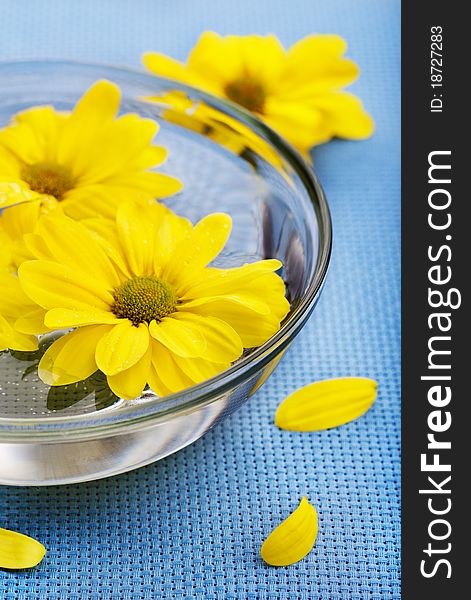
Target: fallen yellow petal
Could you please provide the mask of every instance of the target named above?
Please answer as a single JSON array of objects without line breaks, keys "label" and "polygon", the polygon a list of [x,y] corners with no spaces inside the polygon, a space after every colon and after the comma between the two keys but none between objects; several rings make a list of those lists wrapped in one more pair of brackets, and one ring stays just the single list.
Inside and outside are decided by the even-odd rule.
[{"label": "fallen yellow petal", "polygon": [[318,529],[318,522],[317,513],[315,509],[304,496],[297,509],[284,521],[279,526],[275,528],[262,545],[260,552],[262,559],[267,563],[273,566],[285,566],[293,564],[304,558],[312,549],[316,540]]},{"label": "fallen yellow petal", "polygon": [[310,384],[298,390],[286,398],[278,407],[275,417],[275,424],[282,429],[298,431],[317,431],[339,426],[349,422],[363,415],[373,404],[377,395],[377,381],[365,378],[340,378],[321,381]]},{"label": "fallen yellow petal", "polygon": [[45,547],[38,541],[26,535],[12,531],[0,528],[0,568],[13,569],[22,569],[34,567],[41,561],[46,552]]}]

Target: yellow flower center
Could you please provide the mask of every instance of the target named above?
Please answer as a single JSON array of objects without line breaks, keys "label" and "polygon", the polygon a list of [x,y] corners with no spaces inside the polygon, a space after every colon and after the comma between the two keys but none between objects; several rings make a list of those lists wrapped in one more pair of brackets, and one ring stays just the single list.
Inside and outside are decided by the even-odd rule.
[{"label": "yellow flower center", "polygon": [[66,192],[73,188],[75,184],[75,180],[72,176],[68,168],[51,162],[40,162],[30,165],[26,165],[23,169],[21,174],[23,179],[30,187],[33,191],[55,197],[57,200],[61,200]]},{"label": "yellow flower center", "polygon": [[251,111],[261,113],[263,112],[266,96],[264,89],[259,83],[242,78],[228,84],[225,89],[225,93],[229,99],[241,105]]},{"label": "yellow flower center", "polygon": [[144,322],[149,323],[154,320],[158,322],[173,312],[177,304],[177,298],[174,290],[168,283],[154,276],[141,276],[126,281],[119,287],[114,290],[114,302],[112,306],[112,312],[119,318],[127,318],[136,326]]}]

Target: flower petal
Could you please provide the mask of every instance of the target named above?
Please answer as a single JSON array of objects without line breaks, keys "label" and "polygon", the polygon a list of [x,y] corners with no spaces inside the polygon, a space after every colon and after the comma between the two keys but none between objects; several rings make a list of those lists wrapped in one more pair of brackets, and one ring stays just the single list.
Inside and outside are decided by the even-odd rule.
[{"label": "flower petal", "polygon": [[270,93],[274,87],[278,87],[282,70],[286,63],[286,51],[276,36],[272,34],[267,36],[257,35],[239,36],[231,35],[226,37],[228,48],[232,47],[233,51],[239,54],[242,62],[242,71],[239,76],[246,77],[260,82],[267,93]]},{"label": "flower petal", "polygon": [[99,81],[89,88],[76,105],[73,111],[64,123],[62,134],[59,138],[56,151],[56,161],[60,164],[66,164],[71,166],[73,175],[78,178],[86,171],[90,161],[90,153],[94,146],[93,142],[97,132],[99,132],[114,119],[118,111],[120,99],[120,91],[118,86],[107,81]]},{"label": "flower petal", "polygon": [[116,220],[118,232],[131,272],[138,276],[153,275],[154,259],[154,244],[159,225],[162,220],[167,209],[156,203],[152,205],[144,205],[133,202],[124,202],[118,209]]},{"label": "flower petal", "polygon": [[304,496],[297,509],[270,534],[262,545],[260,553],[263,560],[267,563],[273,566],[285,566],[293,564],[304,558],[311,550],[315,543],[318,531],[318,523],[317,512]]},{"label": "flower petal", "polygon": [[172,282],[177,282],[182,286],[184,279],[191,279],[194,273],[204,268],[218,255],[226,243],[231,231],[231,219],[229,215],[222,213],[214,213],[204,218],[196,224],[186,238],[176,249],[174,254],[163,271],[163,277]]},{"label": "flower petal", "polygon": [[0,345],[2,349],[9,348],[13,350],[29,351],[37,349],[38,345],[38,341],[35,335],[26,335],[34,332],[17,330],[15,324],[18,318],[37,308],[24,293],[21,287],[17,276],[5,271],[0,273]]},{"label": "flower petal", "polygon": [[182,82],[189,83],[186,69],[184,65],[176,60],[159,53],[148,52],[143,55],[142,60],[145,67],[160,76],[177,80]]},{"label": "flower petal", "polygon": [[[91,133],[95,135],[94,143],[89,145],[86,167],[78,180],[80,185],[87,185],[103,181],[108,181],[118,175],[125,173],[132,173],[135,169],[133,162],[148,148],[159,128],[156,121],[143,118],[131,113],[121,116],[106,127],[102,126]],[[105,147],[107,152],[102,152]]]},{"label": "flower petal", "polygon": [[55,211],[52,215],[43,217],[39,222],[38,233],[47,247],[50,253],[57,261],[91,275],[96,280],[105,281],[107,286],[113,288],[119,284],[119,280],[104,250],[85,226]]},{"label": "flower petal", "polygon": [[173,393],[172,390],[168,389],[163,382],[162,379],[153,364],[152,362],[151,364],[148,376],[148,383],[152,391],[162,398]]},{"label": "flower petal", "polygon": [[39,335],[49,331],[49,327],[46,326],[44,322],[46,312],[43,308],[38,308],[26,313],[15,321],[15,329],[20,332],[27,334]]},{"label": "flower petal", "polygon": [[202,33],[197,43],[190,53],[187,63],[188,67],[187,72],[192,78],[191,85],[203,84],[204,88],[218,95],[223,95],[226,82],[240,78],[244,71],[245,62],[240,49],[240,43],[243,43],[243,38],[236,36],[223,37],[214,32],[208,31]]},{"label": "flower petal", "polygon": [[230,367],[230,362],[214,362],[201,358],[184,358],[174,354],[172,357],[177,367],[195,384],[200,383],[217,375]]},{"label": "flower petal", "polygon": [[37,162],[54,160],[58,137],[64,119],[63,115],[58,113],[50,106],[41,106],[28,109],[14,116],[11,126],[1,131],[0,136],[1,143],[14,155],[19,159],[21,166],[25,163],[30,164]]},{"label": "flower petal", "polygon": [[[22,203],[3,211],[0,218],[1,226],[13,240],[19,241],[24,234],[28,232],[32,232],[35,228],[40,215],[41,205],[39,200],[31,200]],[[2,189],[0,186],[0,199],[2,195]]]},{"label": "flower petal", "polygon": [[182,190],[183,185],[181,181],[176,178],[166,174],[159,172],[150,171],[140,172],[135,171],[128,174],[122,174],[111,177],[105,181],[106,186],[112,189],[120,189],[128,194],[128,198],[133,194],[139,200],[145,200],[155,198],[161,199],[175,194]]},{"label": "flower petal", "polygon": [[27,335],[16,330],[9,321],[0,314],[0,351],[7,349],[22,351],[35,351],[38,347],[38,339],[32,335]]},{"label": "flower petal", "polygon": [[75,188],[68,192],[61,202],[61,206],[64,210],[65,214],[75,220],[82,220],[99,216],[108,219],[114,219],[116,215],[116,211],[119,204],[127,200],[131,197],[141,196],[142,192],[139,194],[128,189],[101,183],[89,185]]},{"label": "flower petal", "polygon": [[12,273],[6,272],[0,272],[0,314],[1,314],[8,318],[18,318],[26,311],[36,308],[35,306],[21,288],[20,283],[17,276]]},{"label": "flower petal", "polygon": [[346,92],[339,92],[334,94],[330,94],[316,98],[315,102],[316,108],[320,109],[323,113],[323,118],[335,136],[350,139],[364,139],[372,135],[375,127],[373,118],[367,113],[362,103],[358,98],[351,94]]},{"label": "flower petal", "polygon": [[[210,305],[210,306],[226,304],[240,306],[245,309],[250,310],[260,315],[269,315],[270,311],[269,307],[265,301],[260,299],[252,294],[243,295],[241,294],[234,293],[232,294],[217,296],[203,297],[187,301],[182,304],[182,310],[193,310],[197,311],[201,307],[205,305]],[[208,315],[211,309],[208,309]]]},{"label": "flower petal", "polygon": [[26,535],[6,529],[0,528],[0,568],[11,569],[23,569],[33,567],[40,563],[45,555],[46,551],[45,547],[38,541]]},{"label": "flower petal", "polygon": [[310,384],[298,390],[286,398],[279,406],[275,418],[275,424],[282,429],[298,431],[317,431],[339,426],[349,422],[363,415],[373,404],[377,395],[377,381],[365,378],[342,378],[326,380]]},{"label": "flower petal", "polygon": [[246,306],[243,302],[234,302],[224,297],[197,304],[187,303],[183,304],[181,309],[203,316],[213,316],[226,322],[237,332],[240,337],[245,348],[250,348],[258,346],[264,343],[278,331],[280,327],[280,319],[271,314],[261,314],[253,311],[250,306]]},{"label": "flower petal", "polygon": [[[152,340],[152,365],[156,375],[166,390],[172,393],[177,392],[192,386],[194,383],[192,379],[187,376],[182,368],[178,364],[175,359],[175,356],[167,347],[155,340]],[[158,392],[160,386],[157,382],[157,387],[154,391]],[[152,383],[155,379],[149,382],[152,388]],[[193,357],[187,361],[195,360]]]},{"label": "flower petal", "polygon": [[305,150],[313,145],[330,140],[334,134],[329,123],[325,118],[321,110],[314,106],[310,106],[303,102],[290,102],[279,99],[272,99],[270,102],[270,111],[265,118],[265,122],[279,133],[286,138],[299,149]]},{"label": "flower petal", "polygon": [[286,68],[283,74],[283,78],[280,82],[280,89],[291,89],[302,88],[302,86],[312,82],[319,89],[325,90],[338,89],[353,82],[358,75],[359,70],[356,64],[349,60],[341,57],[347,49],[346,42],[340,36],[327,34],[325,35],[310,35],[300,40],[288,50]]},{"label": "flower petal", "polygon": [[166,347],[172,352],[186,358],[203,357],[206,349],[206,341],[198,326],[190,323],[184,323],[172,317],[167,317],[158,323],[155,320],[150,323],[149,330],[153,338],[158,341]]},{"label": "flower petal", "polygon": [[109,330],[111,326],[103,325],[80,328],[60,337],[49,347],[39,363],[38,370],[39,376],[44,383],[54,386],[71,384],[85,379],[94,373],[97,369],[95,358],[95,349],[99,341]]},{"label": "flower petal", "polygon": [[[288,313],[290,306],[285,297],[285,285],[282,279],[277,274],[265,269],[263,263],[272,263],[272,265],[280,265],[279,261],[263,261],[259,263],[254,263],[238,269],[221,270],[215,269],[206,269],[201,276],[201,282],[188,287],[183,298],[182,309],[201,314],[209,314],[213,311],[225,306],[231,311],[242,310],[246,315],[248,311],[253,311],[263,316],[268,315],[275,318],[280,322]],[[226,319],[217,312],[213,312],[214,316]],[[214,295],[205,295],[212,291]]]},{"label": "flower petal", "polygon": [[129,168],[137,170],[155,167],[163,163],[166,159],[168,155],[168,150],[163,147],[154,145],[154,146],[151,145],[146,148],[130,162],[127,162],[128,169]]},{"label": "flower petal", "polygon": [[29,259],[53,260],[54,262],[54,257],[49,249],[46,244],[44,240],[39,234],[34,232],[33,232],[23,234],[23,239],[26,250],[29,254]]},{"label": "flower petal", "polygon": [[147,325],[141,322],[137,328],[128,319],[122,319],[120,323],[111,327],[108,333],[101,338],[97,345],[95,357],[98,367],[107,375],[115,375],[120,372],[128,369],[134,365],[143,357],[147,350],[149,345],[149,329]]},{"label": "flower petal", "polygon": [[99,127],[104,121],[111,120],[115,117],[119,109],[120,95],[119,87],[115,84],[106,80],[100,80],[89,88],[77,103],[73,111],[72,116],[79,122],[84,121],[89,121]]},{"label": "flower petal", "polygon": [[47,328],[54,329],[65,329],[80,326],[95,324],[117,324],[122,321],[111,312],[101,311],[74,310],[58,308],[49,310],[45,315],[43,310],[43,320]]},{"label": "flower petal", "polygon": [[39,260],[25,262],[21,265],[18,272],[21,286],[25,293],[43,308],[50,309],[59,307],[74,310],[97,310],[108,311],[113,302],[111,291],[95,280],[83,273],[67,266],[50,261]]},{"label": "flower petal", "polygon": [[226,269],[208,268],[203,271],[195,282],[191,284],[185,294],[180,297],[183,299],[190,299],[202,297],[231,294],[240,287],[246,288],[252,286],[253,281],[257,279],[262,273],[277,271],[282,267],[282,263],[278,260],[274,259],[267,259],[230,269]]},{"label": "flower petal", "polygon": [[206,341],[206,347],[204,353],[204,359],[218,363],[231,363],[240,357],[243,351],[243,346],[240,337],[234,329],[228,324],[222,320],[211,316],[206,317],[185,312],[178,312],[173,315],[173,318],[181,322],[198,327]]},{"label": "flower petal", "polygon": [[178,216],[168,209],[167,210],[160,224],[155,242],[154,267],[155,274],[161,274],[164,268],[174,253],[179,244],[189,235],[193,227],[191,222],[188,219]]},{"label": "flower petal", "polygon": [[136,398],[141,395],[149,379],[149,372],[151,363],[152,349],[150,343],[145,354],[131,367],[114,375],[108,375],[107,380],[109,387],[117,396],[126,400],[130,400]]}]

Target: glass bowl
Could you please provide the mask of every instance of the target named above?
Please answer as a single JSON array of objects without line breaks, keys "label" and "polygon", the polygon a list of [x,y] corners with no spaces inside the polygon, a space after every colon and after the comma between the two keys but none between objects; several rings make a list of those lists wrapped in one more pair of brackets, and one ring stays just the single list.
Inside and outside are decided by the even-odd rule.
[{"label": "glass bowl", "polygon": [[[44,485],[80,482],[115,475],[150,463],[175,452],[193,442],[247,401],[273,371],[283,352],[306,322],[317,302],[326,276],[331,248],[331,225],[328,207],[323,192],[313,171],[286,142],[243,109],[172,81],[155,77],[135,70],[69,62],[33,62],[0,63],[0,127],[6,126],[13,114],[34,105],[51,104],[61,110],[69,110],[89,86],[99,79],[107,79],[119,85],[122,91],[121,112],[134,112],[159,122],[158,144],[168,147],[169,157],[162,170],[180,178],[184,184],[183,192],[165,201],[174,211],[195,221],[214,211],[226,211],[233,217],[233,231],[226,248],[215,262],[216,266],[233,267],[264,258],[279,258],[283,264],[281,275],[286,283],[291,309],[279,332],[262,346],[247,352],[230,368],[212,379],[176,394],[161,399],[148,389],[137,400],[125,401],[112,395],[99,373],[83,384],[50,389],[37,376],[38,353],[21,353],[6,351],[0,354],[0,483],[16,485]],[[50,341],[45,337],[41,343],[43,350]]]}]

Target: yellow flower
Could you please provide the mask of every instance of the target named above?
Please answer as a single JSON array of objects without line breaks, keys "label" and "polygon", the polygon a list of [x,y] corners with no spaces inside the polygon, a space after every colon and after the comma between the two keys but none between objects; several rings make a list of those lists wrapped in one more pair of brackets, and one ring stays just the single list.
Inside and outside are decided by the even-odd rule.
[{"label": "yellow flower", "polygon": [[[98,214],[113,219],[119,202],[129,198],[137,199],[162,198],[178,191],[182,187],[179,181],[167,175],[149,170],[163,162],[166,156],[166,149],[150,144],[158,130],[157,122],[131,114],[116,117],[120,101],[120,92],[118,86],[106,81],[101,81],[92,86],[79,101],[71,113],[56,112],[52,106],[34,107],[16,115],[9,126],[0,131],[0,182],[9,189],[0,196],[0,208],[40,196],[44,212],[59,207],[69,216],[75,219],[82,219]],[[25,198],[25,190],[31,194],[31,198]],[[14,193],[15,186],[21,194]]]},{"label": "yellow flower", "polygon": [[191,52],[186,65],[159,53],[146,53],[143,58],[144,65],[155,74],[188,84],[239,104],[258,116],[305,154],[311,146],[327,141],[335,136],[356,139],[368,137],[373,131],[373,121],[356,97],[341,90],[358,78],[358,68],[354,62],[343,57],[346,49],[346,42],[337,35],[310,35],[301,40],[286,51],[275,36],[228,36],[224,38],[213,32],[204,32]]},{"label": "yellow flower", "polygon": [[46,552],[45,548],[40,542],[30,537],[20,533],[0,528],[0,568],[11,569],[24,569],[36,566],[43,558]]},{"label": "yellow flower", "polygon": [[273,566],[285,566],[293,564],[299,561],[303,558],[310,552],[314,545],[317,537],[318,529],[318,519],[316,510],[304,496],[297,509],[284,521],[276,528],[272,531],[263,544],[260,551],[262,559],[269,564]]},{"label": "yellow flower", "polygon": [[[22,290],[17,276],[7,272],[0,272],[0,351],[7,349],[23,351],[35,351],[38,347],[38,342],[37,337],[26,332],[21,332],[16,329],[16,322],[21,319],[26,315],[38,314],[38,306],[29,299]],[[44,318],[44,311],[40,309],[39,310]]]},{"label": "yellow flower", "polygon": [[[26,243],[39,259],[25,262],[19,267],[19,276],[24,292],[46,312],[44,324],[53,330],[76,328],[53,343],[42,358],[38,370],[43,381],[51,385],[69,384],[86,378],[99,369],[106,374],[109,386],[118,396],[128,399],[137,397],[147,384],[160,396],[179,391],[216,375],[240,357],[244,349],[262,344],[276,332],[289,309],[283,281],[274,273],[282,264],[276,260],[266,260],[232,269],[206,267],[223,249],[230,233],[231,221],[227,214],[210,214],[194,226],[186,219],[177,216],[164,206],[154,202],[145,205],[127,201],[119,207],[115,223],[100,218],[87,225],[56,214],[40,218],[38,232],[25,236]],[[30,332],[35,325],[24,318],[19,329]]]},{"label": "yellow flower", "polygon": [[286,398],[278,407],[275,418],[275,424],[282,429],[297,431],[317,431],[339,426],[347,423],[363,415],[373,404],[377,395],[377,382],[372,379],[347,377],[316,382],[303,387]]}]

